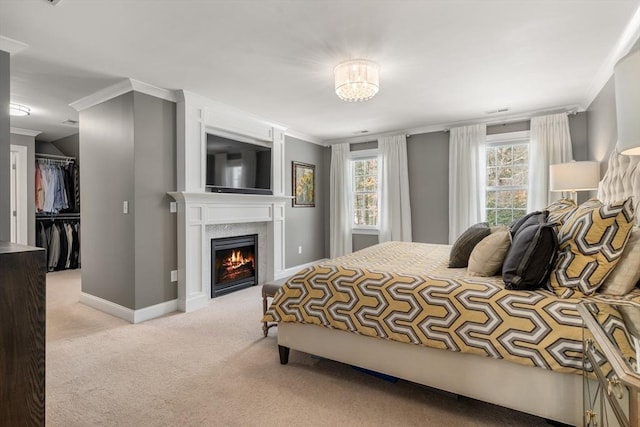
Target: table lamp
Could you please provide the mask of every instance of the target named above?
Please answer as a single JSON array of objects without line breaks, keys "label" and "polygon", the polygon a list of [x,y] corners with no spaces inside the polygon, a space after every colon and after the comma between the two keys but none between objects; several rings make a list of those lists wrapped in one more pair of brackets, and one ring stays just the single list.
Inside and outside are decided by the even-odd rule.
[{"label": "table lamp", "polygon": [[572,161],[572,162],[550,165],[550,191],[555,192],[569,192],[571,199],[577,202],[577,191],[597,190],[600,177],[599,163],[595,161]]}]

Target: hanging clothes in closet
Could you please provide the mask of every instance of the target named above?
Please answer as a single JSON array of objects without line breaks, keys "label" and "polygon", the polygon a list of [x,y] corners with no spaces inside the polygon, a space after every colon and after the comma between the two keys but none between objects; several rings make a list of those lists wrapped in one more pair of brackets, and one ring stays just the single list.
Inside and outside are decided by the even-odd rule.
[{"label": "hanging clothes in closet", "polygon": [[46,249],[47,267],[48,271],[59,271],[59,270],[80,268],[80,218],[55,219],[41,218],[37,218],[36,242],[36,246],[41,247]]},{"label": "hanging clothes in closet", "polygon": [[71,160],[59,160],[44,158],[36,158],[35,177],[35,195],[36,213],[79,212],[79,171],[75,162]]}]

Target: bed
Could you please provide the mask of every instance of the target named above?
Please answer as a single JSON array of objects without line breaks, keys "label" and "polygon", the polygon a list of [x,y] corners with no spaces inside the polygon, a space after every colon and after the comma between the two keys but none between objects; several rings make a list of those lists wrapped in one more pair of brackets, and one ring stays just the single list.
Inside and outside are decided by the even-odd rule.
[{"label": "bed", "polygon": [[[561,298],[546,290],[518,291],[505,289],[502,277],[471,277],[465,268],[448,268],[450,246],[418,243],[388,242],[306,268],[291,277],[274,298],[264,320],[278,322],[277,336],[281,363],[287,364],[290,349],[301,351],[557,421],[574,425],[582,425],[582,322],[577,310],[578,298]],[[638,188],[637,160],[614,154],[597,196],[606,202],[628,197]],[[640,303],[640,289],[616,299]],[[589,298],[606,299],[610,297],[595,296]]]}]

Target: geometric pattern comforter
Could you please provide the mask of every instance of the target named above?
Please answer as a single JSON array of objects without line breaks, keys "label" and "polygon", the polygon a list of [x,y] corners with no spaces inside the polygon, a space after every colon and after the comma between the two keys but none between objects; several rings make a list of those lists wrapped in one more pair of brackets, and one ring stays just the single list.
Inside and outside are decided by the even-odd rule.
[{"label": "geometric pattern comforter", "polygon": [[582,365],[582,322],[576,308],[580,299],[561,299],[546,290],[530,291],[505,290],[501,277],[471,277],[465,268],[447,268],[450,246],[407,242],[387,242],[303,269],[288,280],[275,296],[263,320],[270,322],[293,322],[313,324],[369,336],[441,349],[480,355],[560,372],[580,373]]}]

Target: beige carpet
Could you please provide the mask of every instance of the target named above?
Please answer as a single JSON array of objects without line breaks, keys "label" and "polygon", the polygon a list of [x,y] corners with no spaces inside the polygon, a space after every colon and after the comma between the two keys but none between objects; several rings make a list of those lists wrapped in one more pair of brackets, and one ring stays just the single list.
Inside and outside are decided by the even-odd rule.
[{"label": "beige carpet", "polygon": [[289,365],[281,366],[278,361],[276,341],[277,328],[271,329],[269,337],[262,338],[260,289],[256,286],[212,300],[206,308],[189,314],[180,313],[133,325],[78,303],[81,279],[77,270],[47,274],[47,309],[46,416],[48,426],[283,426],[288,425],[321,426],[531,426],[546,425],[543,419],[465,398],[459,398],[425,387],[402,381],[393,384],[354,370],[348,366],[292,351]]}]

